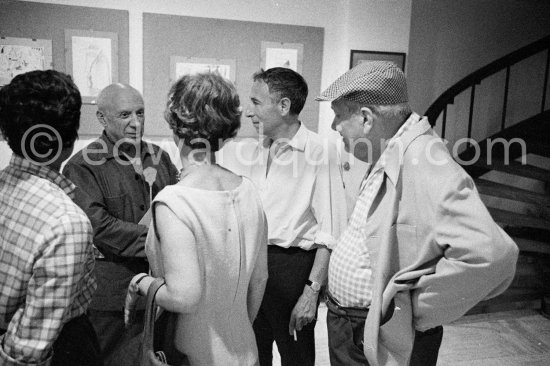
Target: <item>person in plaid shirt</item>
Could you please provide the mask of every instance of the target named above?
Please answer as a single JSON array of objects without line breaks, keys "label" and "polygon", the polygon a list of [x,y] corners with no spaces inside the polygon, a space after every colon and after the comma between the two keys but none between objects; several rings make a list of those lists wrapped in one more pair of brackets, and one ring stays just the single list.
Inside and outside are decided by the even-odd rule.
[{"label": "person in plaid shirt", "polygon": [[361,63],[344,74],[325,90],[317,100],[331,101],[335,116],[332,127],[342,135],[346,150],[372,166],[362,182],[356,204],[345,231],[340,237],[331,255],[328,277],[327,320],[331,365],[396,365],[435,366],[443,330],[441,326],[458,318],[480,301],[501,294],[512,281],[518,250],[514,242],[493,220],[480,199],[472,179],[452,158],[441,139],[432,129],[426,117],[413,113],[409,105],[405,76],[394,63],[380,61]]},{"label": "person in plaid shirt", "polygon": [[69,76],[53,70],[31,72],[16,76],[10,84],[0,89],[0,130],[13,152],[9,165],[0,174],[0,364],[5,366],[16,365],[101,366],[97,337],[86,315],[86,311],[96,286],[92,273],[94,265],[91,224],[82,210],[73,202],[75,186],[59,172],[62,162],[69,157],[78,134],[81,103],[80,93]]}]

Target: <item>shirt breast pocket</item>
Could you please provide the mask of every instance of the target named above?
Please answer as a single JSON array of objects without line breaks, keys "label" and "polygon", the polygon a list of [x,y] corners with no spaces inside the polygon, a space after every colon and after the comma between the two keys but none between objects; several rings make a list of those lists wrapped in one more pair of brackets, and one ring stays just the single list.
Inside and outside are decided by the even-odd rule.
[{"label": "shirt breast pocket", "polygon": [[118,219],[125,220],[125,210],[128,206],[127,201],[128,199],[127,194],[122,194],[124,195],[109,197],[105,197],[104,201],[105,201],[106,208],[109,214]]},{"label": "shirt breast pocket", "polygon": [[400,268],[404,268],[412,264],[416,260],[418,253],[419,248],[418,247],[417,233],[416,226],[412,225],[402,224],[396,224],[396,230],[397,242],[399,253],[399,260]]}]

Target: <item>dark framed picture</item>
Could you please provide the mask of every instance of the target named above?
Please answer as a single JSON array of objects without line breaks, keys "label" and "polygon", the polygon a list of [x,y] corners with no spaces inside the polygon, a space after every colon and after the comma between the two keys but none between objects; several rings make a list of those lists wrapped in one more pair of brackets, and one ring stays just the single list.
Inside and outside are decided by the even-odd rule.
[{"label": "dark framed picture", "polygon": [[405,53],[395,52],[368,51],[359,50],[351,50],[350,63],[350,69],[362,62],[367,61],[389,61],[395,63],[403,71],[405,71],[405,65],[406,55]]}]

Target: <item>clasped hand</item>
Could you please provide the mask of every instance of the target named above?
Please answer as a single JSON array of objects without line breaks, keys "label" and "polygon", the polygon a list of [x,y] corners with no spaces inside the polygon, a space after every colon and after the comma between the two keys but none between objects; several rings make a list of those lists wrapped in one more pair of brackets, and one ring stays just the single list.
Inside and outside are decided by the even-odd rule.
[{"label": "clasped hand", "polygon": [[136,310],[137,302],[140,296],[137,281],[143,277],[143,274],[136,274],[132,279],[127,290],[127,293],[125,301],[124,312],[124,322],[126,327],[134,323],[136,315]]}]

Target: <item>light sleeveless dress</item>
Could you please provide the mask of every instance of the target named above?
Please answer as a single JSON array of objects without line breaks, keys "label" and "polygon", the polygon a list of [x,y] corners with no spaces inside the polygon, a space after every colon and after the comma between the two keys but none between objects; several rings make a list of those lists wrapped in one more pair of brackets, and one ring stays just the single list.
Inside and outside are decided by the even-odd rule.
[{"label": "light sleeveless dress", "polygon": [[[258,360],[255,336],[248,316],[247,305],[248,285],[258,258],[260,246],[267,245],[267,226],[259,197],[251,181],[244,177],[241,184],[235,189],[230,191],[211,191],[177,185],[165,187],[156,197],[154,201],[166,204],[180,220],[177,224],[185,225],[194,233],[200,267],[203,292],[196,313],[179,314],[175,343],[177,348],[188,356],[192,365],[258,365]],[[154,231],[155,225],[151,224],[146,244],[146,253],[155,276],[164,277],[159,250],[159,244]],[[163,220],[157,216],[156,220]]]}]

